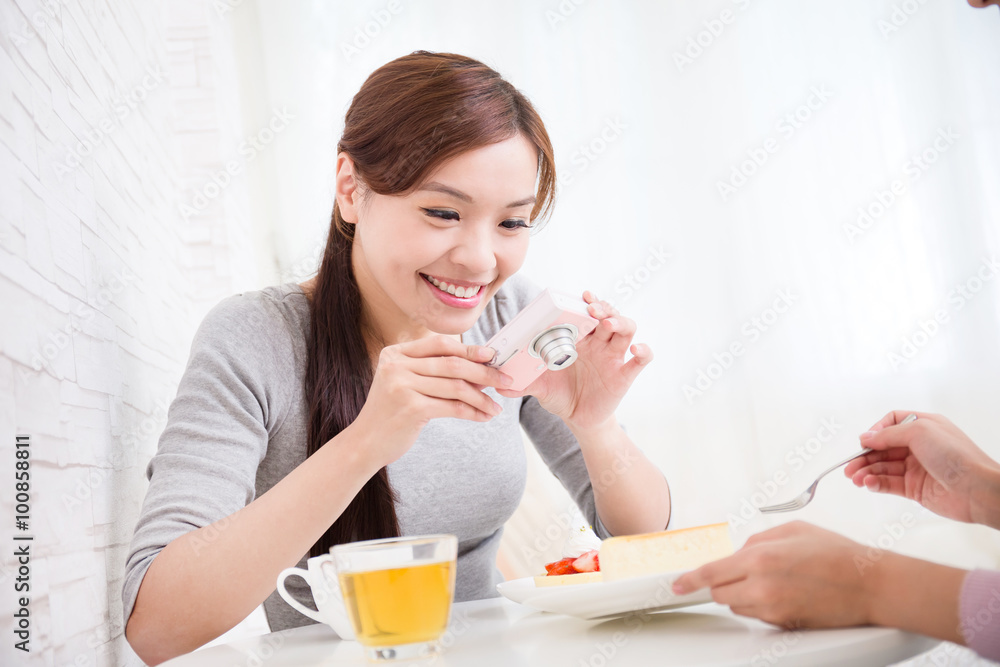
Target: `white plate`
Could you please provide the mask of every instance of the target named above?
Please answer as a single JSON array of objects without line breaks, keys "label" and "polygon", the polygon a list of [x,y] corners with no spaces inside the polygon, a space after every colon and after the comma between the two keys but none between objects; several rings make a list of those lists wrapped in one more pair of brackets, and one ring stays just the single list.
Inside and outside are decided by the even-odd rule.
[{"label": "white plate", "polygon": [[532,577],[508,581],[497,585],[498,592],[510,600],[539,610],[569,615],[584,619],[591,619],[640,611],[651,611],[680,608],[711,602],[711,595],[708,587],[686,595],[675,595],[671,589],[672,582],[687,571],[679,571],[608,582],[598,582],[548,587],[536,587]]}]

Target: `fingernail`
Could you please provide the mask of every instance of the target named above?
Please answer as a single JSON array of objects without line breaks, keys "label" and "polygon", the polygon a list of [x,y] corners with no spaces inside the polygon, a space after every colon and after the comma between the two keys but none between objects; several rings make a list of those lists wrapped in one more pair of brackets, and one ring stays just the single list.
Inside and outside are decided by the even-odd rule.
[{"label": "fingernail", "polygon": [[493,414],[498,416],[501,412],[502,414],[503,409],[498,403],[494,401],[493,404]]},{"label": "fingernail", "polygon": [[878,432],[874,431],[866,431],[859,436],[861,441],[862,440],[866,440],[872,438]]},{"label": "fingernail", "polygon": [[492,360],[495,354],[495,350],[491,348],[487,347],[481,347],[478,353],[479,357],[487,361]]},{"label": "fingernail", "polygon": [[513,377],[501,372],[501,382],[505,387],[513,385]]},{"label": "fingernail", "polygon": [[680,581],[675,581],[672,585],[672,591],[676,594],[683,594],[687,591]]}]

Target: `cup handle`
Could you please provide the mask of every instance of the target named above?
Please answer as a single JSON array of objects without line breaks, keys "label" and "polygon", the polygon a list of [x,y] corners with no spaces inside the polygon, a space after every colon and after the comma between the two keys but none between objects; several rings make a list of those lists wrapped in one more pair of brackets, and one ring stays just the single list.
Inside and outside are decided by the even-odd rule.
[{"label": "cup handle", "polygon": [[347,613],[339,583],[335,565],[330,557],[320,561],[320,569],[328,584],[327,589],[331,591],[335,598],[336,604],[327,605],[328,617],[327,622],[343,640],[352,640],[356,638],[351,621]]},{"label": "cup handle", "polygon": [[277,579],[277,590],[280,596],[294,609],[319,623],[326,623],[326,620],[316,611],[305,606],[292,596],[285,588],[285,579],[290,576],[300,576],[311,586],[308,576],[308,571],[297,567],[290,567],[282,570]]}]

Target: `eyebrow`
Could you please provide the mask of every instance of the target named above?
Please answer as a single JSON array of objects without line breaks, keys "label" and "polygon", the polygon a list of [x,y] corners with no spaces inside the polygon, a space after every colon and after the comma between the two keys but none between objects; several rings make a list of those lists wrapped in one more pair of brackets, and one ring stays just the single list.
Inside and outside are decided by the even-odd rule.
[{"label": "eyebrow", "polygon": [[[436,182],[430,182],[421,186],[417,191],[430,191],[437,192],[448,195],[466,203],[474,203],[473,198],[467,194],[446,185]],[[533,195],[508,204],[506,208],[514,208],[536,203],[536,196]]]}]

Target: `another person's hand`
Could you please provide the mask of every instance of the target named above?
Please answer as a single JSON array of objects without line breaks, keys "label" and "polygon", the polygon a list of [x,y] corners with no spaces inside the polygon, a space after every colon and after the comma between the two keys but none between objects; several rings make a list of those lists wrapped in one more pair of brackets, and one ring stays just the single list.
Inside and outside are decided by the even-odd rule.
[{"label": "another person's hand", "polygon": [[794,521],[751,536],[742,548],[733,555],[705,565],[677,579],[673,587],[675,593],[686,594],[709,586],[713,601],[731,606],[733,613],[757,618],[785,628],[809,627],[816,628],[861,625],[872,622],[869,606],[873,577],[862,577],[855,558],[866,559],[866,547],[834,533],[804,522]]},{"label": "another person's hand", "polygon": [[[637,323],[621,314],[607,302],[599,300],[588,290],[582,296],[589,305],[588,313],[600,322],[595,330],[577,343],[578,358],[570,367],[556,372],[545,372],[521,392],[498,389],[499,394],[510,397],[533,395],[547,411],[562,418],[572,428],[589,429],[604,425],[613,420],[616,408],[641,370],[652,361],[653,353],[647,344],[631,345]],[[629,350],[634,356],[626,361],[624,357]]]},{"label": "another person's hand", "polygon": [[689,593],[708,586],[715,602],[729,605],[734,613],[759,619],[786,628],[824,628],[871,624],[898,628],[957,643],[964,643],[959,620],[959,596],[966,571],[864,546],[837,534],[797,520],[754,535],[734,555],[705,565],[676,579],[673,591],[679,594]]},{"label": "another person's hand", "polygon": [[861,445],[877,450],[848,464],[844,472],[858,486],[864,486],[870,490],[902,496],[915,501],[939,515],[956,520],[1000,527],[1000,466],[974,444],[970,438],[942,415],[917,413],[917,420],[906,424],[899,424],[910,412],[894,411],[884,417],[861,437]]}]

